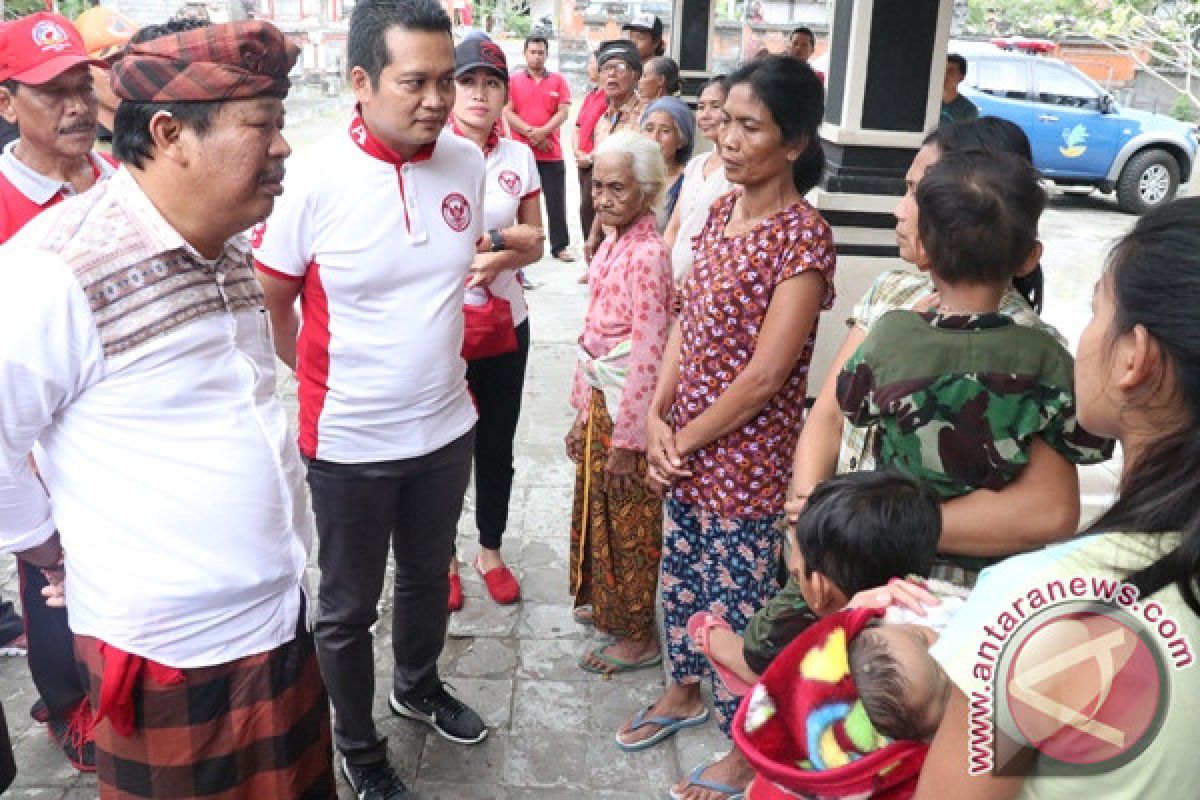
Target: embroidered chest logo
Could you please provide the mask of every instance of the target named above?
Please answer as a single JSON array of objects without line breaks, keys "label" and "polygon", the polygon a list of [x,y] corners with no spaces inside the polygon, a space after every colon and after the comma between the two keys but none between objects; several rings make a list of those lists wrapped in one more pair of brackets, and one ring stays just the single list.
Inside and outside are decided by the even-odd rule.
[{"label": "embroidered chest logo", "polygon": [[446,196],[442,203],[442,215],[447,225],[456,232],[461,232],[467,229],[471,221],[471,210],[468,200],[460,193],[455,192]]},{"label": "embroidered chest logo", "polygon": [[252,228],[249,236],[251,247],[255,249],[261,248],[266,230],[267,224],[265,221],[259,223]]},{"label": "embroidered chest logo", "polygon": [[519,196],[521,188],[521,181],[519,176],[512,170],[504,170],[498,176],[498,183],[503,190],[510,195],[515,197]]}]

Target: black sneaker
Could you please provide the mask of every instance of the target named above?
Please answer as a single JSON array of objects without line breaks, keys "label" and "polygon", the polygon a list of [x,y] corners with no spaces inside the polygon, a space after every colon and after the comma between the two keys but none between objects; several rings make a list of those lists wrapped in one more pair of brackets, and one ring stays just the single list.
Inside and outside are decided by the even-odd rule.
[{"label": "black sneaker", "polygon": [[384,760],[364,765],[350,764],[344,756],[341,760],[341,771],[355,792],[358,800],[400,800],[404,798],[414,798],[388,761]]},{"label": "black sneaker", "polygon": [[461,744],[475,744],[481,742],[488,735],[488,729],[478,714],[448,692],[443,684],[424,698],[401,702],[393,691],[389,696],[389,707],[397,715],[424,722],[446,739]]}]

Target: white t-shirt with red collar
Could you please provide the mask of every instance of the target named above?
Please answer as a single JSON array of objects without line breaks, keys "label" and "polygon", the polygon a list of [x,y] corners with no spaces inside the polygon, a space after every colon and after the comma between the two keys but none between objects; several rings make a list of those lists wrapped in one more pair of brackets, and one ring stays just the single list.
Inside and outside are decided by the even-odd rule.
[{"label": "white t-shirt with red collar", "polygon": [[307,456],[340,463],[363,463],[413,458],[433,452],[468,432],[477,418],[465,382],[465,363],[462,359],[464,286],[483,226],[484,161],[477,147],[447,130],[410,160],[402,159],[375,138],[356,114],[346,132],[289,160],[284,192],[269,218],[253,237],[257,267],[273,277],[304,282],[301,291],[302,324],[296,347],[299,411],[298,435],[300,451]]},{"label": "white t-shirt with red collar", "polygon": [[[483,223],[483,230],[500,230],[515,225],[520,204],[525,198],[538,196],[541,190],[537,163],[529,146],[508,138],[495,137],[489,140],[485,155],[486,172]],[[521,325],[528,317],[528,308],[516,270],[504,270],[488,285],[492,293],[510,302],[514,325]],[[467,293],[467,302],[485,303],[486,297],[481,289],[469,289]]]}]

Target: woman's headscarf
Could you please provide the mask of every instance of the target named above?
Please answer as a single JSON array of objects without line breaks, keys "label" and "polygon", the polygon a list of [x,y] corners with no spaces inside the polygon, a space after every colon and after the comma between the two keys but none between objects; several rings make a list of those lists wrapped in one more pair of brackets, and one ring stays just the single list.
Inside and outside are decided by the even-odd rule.
[{"label": "woman's headscarf", "polygon": [[675,96],[665,96],[654,100],[645,110],[638,124],[643,125],[651,113],[658,111],[663,111],[672,117],[681,136],[685,140],[680,152],[676,157],[680,164],[685,163],[690,158],[694,144],[694,114],[684,101]]}]

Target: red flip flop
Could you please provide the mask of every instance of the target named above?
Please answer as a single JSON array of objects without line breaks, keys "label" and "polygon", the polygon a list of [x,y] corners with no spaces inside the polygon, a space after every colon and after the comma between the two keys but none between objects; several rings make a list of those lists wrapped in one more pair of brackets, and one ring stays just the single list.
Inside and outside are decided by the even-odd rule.
[{"label": "red flip flop", "polygon": [[715,628],[722,628],[726,630],[732,630],[730,625],[724,620],[708,611],[698,611],[689,618],[686,628],[694,649],[704,654],[721,680],[732,694],[738,697],[748,694],[753,685],[746,682],[714,658],[709,649],[709,633]]},{"label": "red flip flop", "polygon": [[473,564],[482,578],[489,594],[496,603],[502,605],[507,605],[515,603],[520,599],[520,585],[516,578],[507,566],[501,566],[485,572],[482,567],[478,556]]}]

